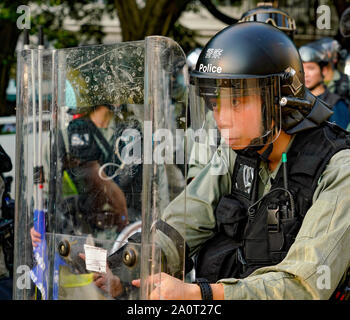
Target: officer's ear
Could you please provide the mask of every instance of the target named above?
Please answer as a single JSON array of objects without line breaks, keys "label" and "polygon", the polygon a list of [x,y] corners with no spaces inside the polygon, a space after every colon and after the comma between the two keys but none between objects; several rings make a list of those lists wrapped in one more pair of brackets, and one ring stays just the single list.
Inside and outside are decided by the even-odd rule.
[{"label": "officer's ear", "polygon": [[323,78],[327,78],[327,75],[328,77],[332,69],[331,64],[327,64],[329,65],[322,65],[321,68],[321,73],[323,77]]},{"label": "officer's ear", "polygon": [[329,72],[327,66],[320,66],[322,79],[326,78],[326,76],[327,76]]}]

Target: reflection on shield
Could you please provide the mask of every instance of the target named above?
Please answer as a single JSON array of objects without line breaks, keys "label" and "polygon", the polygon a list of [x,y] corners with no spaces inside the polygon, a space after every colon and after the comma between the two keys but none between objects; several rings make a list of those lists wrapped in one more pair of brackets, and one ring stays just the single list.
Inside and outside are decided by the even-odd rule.
[{"label": "reflection on shield", "polygon": [[[186,128],[187,80],[184,52],[173,40],[162,37],[149,37],[142,41],[54,50],[31,49],[20,51],[18,61],[17,166],[15,268],[25,266],[31,277],[18,273],[16,281],[24,283],[15,288],[14,299],[146,299],[154,286],[145,279],[162,271],[163,261],[161,249],[156,243],[154,224],[161,216],[163,210],[186,186],[184,140],[179,138]],[[41,233],[43,245],[33,251],[30,233],[32,228]],[[141,278],[141,289],[131,286],[131,280]]]},{"label": "reflection on shield", "polygon": [[254,168],[246,165],[244,164],[240,164],[238,175],[241,179],[241,181],[237,181],[236,186],[236,188],[243,191],[249,195],[250,194],[254,178]]}]

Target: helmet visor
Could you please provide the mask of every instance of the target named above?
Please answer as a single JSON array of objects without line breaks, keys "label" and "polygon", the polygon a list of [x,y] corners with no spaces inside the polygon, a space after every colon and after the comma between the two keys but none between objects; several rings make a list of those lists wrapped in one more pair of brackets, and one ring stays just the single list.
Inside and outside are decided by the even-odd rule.
[{"label": "helmet visor", "polygon": [[317,49],[307,45],[306,45],[299,48],[299,53],[301,58],[303,62],[317,62],[315,63],[323,62],[327,62],[327,58],[325,53],[318,50]]},{"label": "helmet visor", "polygon": [[[219,134],[227,145],[234,149],[242,149],[249,146],[262,146],[271,143],[278,137],[281,126],[281,113],[279,103],[279,79],[277,75],[266,78],[240,79],[192,79],[190,89],[191,127],[196,130],[213,130],[217,129]],[[210,128],[210,124],[215,124],[215,128]]]},{"label": "helmet visor", "polygon": [[295,20],[290,17],[284,13],[279,11],[271,11],[267,12],[259,11],[250,14],[244,17],[239,21],[242,22],[253,22],[251,21],[269,23],[278,28],[284,31],[289,31],[293,32],[297,29],[296,28]]}]

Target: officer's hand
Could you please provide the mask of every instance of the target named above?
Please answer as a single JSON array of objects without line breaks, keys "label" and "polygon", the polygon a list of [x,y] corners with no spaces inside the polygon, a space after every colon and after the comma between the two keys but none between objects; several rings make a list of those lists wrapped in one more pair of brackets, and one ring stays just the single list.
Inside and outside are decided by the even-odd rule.
[{"label": "officer's hand", "polygon": [[37,244],[41,242],[41,234],[39,232],[35,231],[34,227],[33,226],[30,230],[30,234],[32,242],[32,246],[35,247],[36,247],[39,245]]},{"label": "officer's hand", "polygon": [[[183,281],[162,272],[162,273],[151,276],[147,279],[148,284],[153,284],[154,288],[149,297],[152,300],[201,300],[201,294],[199,286],[197,284],[185,283]],[[140,287],[140,279],[131,281],[133,286]]]},{"label": "officer's hand", "polygon": [[[93,280],[95,285],[99,288],[105,292],[109,294],[114,298],[115,298],[122,294],[123,290],[123,287],[119,278],[112,273],[110,269],[107,264],[106,273],[94,273],[93,276]],[[79,255],[84,261],[85,259],[85,254],[81,253]]]},{"label": "officer's hand", "polygon": [[97,287],[104,291],[108,293],[114,298],[115,298],[122,294],[123,290],[123,287],[118,276],[113,275],[109,268],[107,266],[107,273],[104,274],[100,273],[96,273],[93,275],[94,283]]}]

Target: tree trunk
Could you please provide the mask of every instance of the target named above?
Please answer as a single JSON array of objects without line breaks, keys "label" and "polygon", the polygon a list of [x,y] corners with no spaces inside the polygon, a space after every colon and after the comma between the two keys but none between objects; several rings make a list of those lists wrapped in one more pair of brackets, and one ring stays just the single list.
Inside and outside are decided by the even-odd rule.
[{"label": "tree trunk", "polygon": [[135,0],[116,0],[114,1],[122,32],[122,37],[123,41],[143,40],[146,36],[157,35],[167,36],[182,13],[185,9],[187,5],[192,0],[147,0],[144,8],[139,8]]},{"label": "tree trunk", "polygon": [[6,103],[6,91],[8,84],[10,75],[10,71],[11,67],[15,61],[15,51],[17,42],[20,32],[16,25],[16,23],[8,20],[0,20],[0,38],[2,42],[1,44],[0,59],[0,114],[1,116],[13,114],[15,113],[14,110],[9,110]]}]

